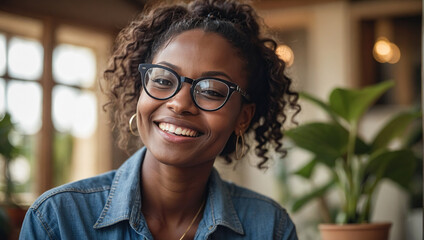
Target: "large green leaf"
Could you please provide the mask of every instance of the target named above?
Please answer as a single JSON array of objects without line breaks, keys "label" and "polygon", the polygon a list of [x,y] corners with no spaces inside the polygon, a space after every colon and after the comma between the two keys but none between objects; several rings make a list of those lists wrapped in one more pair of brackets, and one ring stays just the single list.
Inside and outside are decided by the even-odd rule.
[{"label": "large green leaf", "polygon": [[393,139],[401,135],[406,129],[410,124],[413,121],[421,116],[421,112],[417,111],[412,112],[404,112],[397,115],[388,122],[378,133],[374,139],[372,145],[372,149],[375,150],[386,147]]},{"label": "large green leaf", "polygon": [[316,165],[317,161],[315,158],[314,158],[302,167],[293,173],[304,178],[309,179],[311,176]]},{"label": "large green leaf", "polygon": [[293,213],[297,212],[299,210],[308,203],[316,198],[323,196],[335,183],[336,182],[335,179],[331,179],[327,184],[324,184],[324,185],[314,189],[313,191],[297,199],[293,204],[291,209]]},{"label": "large green leaf", "polygon": [[309,123],[289,130],[285,132],[286,136],[293,140],[296,145],[313,153],[319,158],[326,159],[333,159],[333,162],[337,158],[343,155],[346,151],[346,147],[348,139],[348,135],[346,130],[336,124],[326,123]]},{"label": "large green leaf", "polygon": [[[348,133],[346,129],[335,123],[324,123],[316,122],[314,123],[309,123],[289,130],[285,132],[286,136],[293,140],[295,144],[299,147],[314,153],[317,161],[323,163],[332,168],[336,159],[345,155],[347,149]],[[355,148],[355,154],[361,154],[368,153],[370,148],[361,138],[357,137]]]},{"label": "large green leaf", "polygon": [[359,119],[363,114],[371,105],[374,101],[378,99],[381,95],[394,85],[394,82],[389,81],[387,82],[383,82],[379,84],[364,88],[360,90],[345,89],[339,88],[334,89],[330,95],[330,99],[329,104],[333,110],[335,112],[350,123],[359,121]]},{"label": "large green leaf", "polygon": [[407,189],[409,185],[412,176],[415,170],[416,162],[416,158],[413,152],[409,150],[399,150],[395,151],[385,151],[372,155],[365,169],[365,175],[373,175],[379,178],[385,178],[389,179],[403,187]]},{"label": "large green leaf", "polygon": [[313,96],[305,92],[301,92],[300,95],[301,98],[309,101],[320,107],[322,109],[331,117],[334,122],[338,123],[337,115],[336,114],[333,110],[328,104]]}]

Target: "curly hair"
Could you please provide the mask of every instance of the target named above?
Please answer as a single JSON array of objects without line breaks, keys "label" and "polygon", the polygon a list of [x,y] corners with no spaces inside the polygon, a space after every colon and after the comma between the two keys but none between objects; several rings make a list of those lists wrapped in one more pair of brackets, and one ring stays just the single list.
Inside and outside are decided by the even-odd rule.
[{"label": "curly hair", "polygon": [[[247,131],[252,131],[256,142],[255,154],[262,159],[256,164],[259,169],[266,168],[268,148],[273,147],[284,156],[287,152],[282,147],[282,141],[283,135],[282,128],[287,118],[286,111],[292,109],[294,113],[291,120],[301,109],[298,103],[298,93],[291,89],[292,81],[285,73],[286,64],[276,54],[277,43],[272,39],[265,36],[261,31],[264,26],[263,22],[251,6],[236,0],[197,0],[187,4],[159,5],[145,10],[133,21],[119,33],[111,60],[103,76],[107,85],[107,94],[109,101],[105,106],[114,113],[114,126],[118,131],[118,146],[123,149],[127,148],[130,137],[128,121],[133,114],[142,89],[138,67],[139,63],[149,63],[155,55],[165,44],[180,33],[193,29],[201,29],[206,32],[214,32],[225,38],[237,51],[244,63],[248,81],[247,91],[250,96],[250,101],[256,105],[256,110]],[[233,162],[230,155],[235,151],[236,136],[233,132],[220,155],[229,163]]]}]

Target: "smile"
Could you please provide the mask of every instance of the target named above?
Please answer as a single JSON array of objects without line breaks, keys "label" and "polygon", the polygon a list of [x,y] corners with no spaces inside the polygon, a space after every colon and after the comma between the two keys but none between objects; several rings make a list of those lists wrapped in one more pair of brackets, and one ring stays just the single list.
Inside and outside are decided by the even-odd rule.
[{"label": "smile", "polygon": [[177,126],[169,123],[162,123],[164,122],[158,124],[158,125],[160,129],[166,132],[171,133],[175,135],[191,137],[197,137],[201,134],[200,133],[194,130],[182,127]]}]

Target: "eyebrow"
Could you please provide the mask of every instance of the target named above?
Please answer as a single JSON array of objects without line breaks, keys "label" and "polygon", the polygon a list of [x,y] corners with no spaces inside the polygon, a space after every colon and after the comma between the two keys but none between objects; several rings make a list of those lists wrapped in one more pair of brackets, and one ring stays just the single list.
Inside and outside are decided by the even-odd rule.
[{"label": "eyebrow", "polygon": [[[231,77],[225,73],[224,72],[216,71],[209,71],[201,73],[201,77],[216,77],[220,76],[225,77],[231,81],[233,81]],[[177,71],[181,70],[181,68],[175,65],[165,61],[162,61],[156,64],[162,64],[167,66]]]}]

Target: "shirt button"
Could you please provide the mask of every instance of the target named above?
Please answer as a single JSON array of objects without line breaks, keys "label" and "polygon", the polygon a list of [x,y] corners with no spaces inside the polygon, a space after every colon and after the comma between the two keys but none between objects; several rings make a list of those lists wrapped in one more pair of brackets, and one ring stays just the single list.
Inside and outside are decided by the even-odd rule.
[{"label": "shirt button", "polygon": [[213,225],[211,225],[210,227],[209,225],[209,230],[212,230],[213,229]]}]

